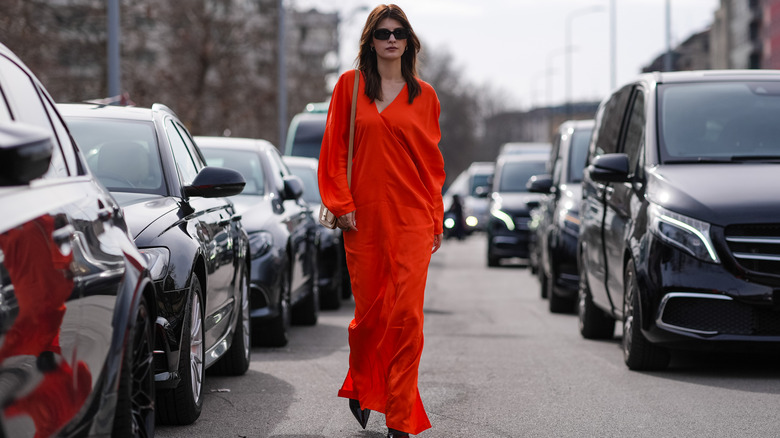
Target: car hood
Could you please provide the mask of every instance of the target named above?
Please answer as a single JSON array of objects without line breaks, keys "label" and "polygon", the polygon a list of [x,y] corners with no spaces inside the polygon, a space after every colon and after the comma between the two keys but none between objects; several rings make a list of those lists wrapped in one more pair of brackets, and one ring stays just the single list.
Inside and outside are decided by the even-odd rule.
[{"label": "car hood", "polygon": [[757,163],[735,164],[717,164],[665,165],[659,166],[648,173],[647,199],[672,211],[717,225],[724,226],[737,223],[777,223],[780,209],[780,192],[772,181],[776,181],[780,167],[776,164]]},{"label": "car hood", "polygon": [[153,194],[130,193],[120,192],[112,192],[112,194],[124,211],[125,219],[133,239],[137,239],[142,232],[162,217],[174,211],[178,210],[179,206],[176,199]]},{"label": "car hood", "polygon": [[491,208],[494,206],[504,211],[527,211],[537,206],[540,200],[542,195],[537,193],[521,193],[502,192],[498,193],[494,193],[491,203]]},{"label": "car hood", "polygon": [[267,196],[237,195],[230,198],[234,204],[237,214],[241,215],[241,222],[245,230],[249,233],[261,230],[266,229],[267,223],[274,215],[274,208],[272,200]]}]

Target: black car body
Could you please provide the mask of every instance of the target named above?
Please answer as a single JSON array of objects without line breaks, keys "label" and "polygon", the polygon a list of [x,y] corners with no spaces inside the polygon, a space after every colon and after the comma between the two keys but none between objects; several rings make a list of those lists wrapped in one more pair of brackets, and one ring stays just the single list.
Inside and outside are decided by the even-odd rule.
[{"label": "black car body", "polygon": [[579,298],[580,331],[586,338],[612,337],[614,320],[623,321],[623,349],[626,365],[632,369],[658,369],[669,365],[669,348],[778,347],[780,336],[780,193],[777,189],[780,173],[780,71],[730,71],[646,74],[617,90],[599,106],[583,184],[579,254],[580,277]]},{"label": "black car body", "polygon": [[313,245],[318,226],[313,219],[312,208],[302,199],[303,183],[288,170],[275,146],[267,141],[258,139],[218,137],[195,137],[209,163],[235,169],[245,176],[247,186],[242,194],[233,198],[250,238],[251,268],[250,302],[253,331],[258,342],[267,346],[282,346],[288,344],[287,331],[291,323],[313,325],[317,323],[319,307],[319,290],[317,286],[316,252]]},{"label": "black car body", "polygon": [[189,134],[173,112],[163,105],[155,104],[151,109],[77,104],[59,104],[60,108],[90,167],[101,182],[111,191],[125,212],[131,235],[143,255],[147,258],[156,293],[157,321],[157,341],[155,346],[154,371],[157,390],[157,419],[164,424],[190,424],[198,418],[203,404],[202,390],[205,369],[212,367],[227,374],[241,375],[248,369],[250,357],[250,336],[248,316],[248,240],[232,202],[226,197],[240,192],[244,185],[243,177],[233,170],[206,166],[205,160]]},{"label": "black car body", "polygon": [[444,232],[446,237],[450,237],[453,233],[455,227],[454,218],[450,213],[453,202],[453,197],[457,194],[462,204],[464,226],[466,234],[470,234],[476,231],[484,231],[487,226],[489,215],[488,211],[489,203],[488,195],[490,190],[490,180],[493,176],[496,164],[492,162],[473,162],[462,172],[458,176],[447,189],[443,196],[445,214],[444,219]]},{"label": "black car body", "polygon": [[154,436],[154,399],[155,389],[151,365],[154,336],[153,324],[156,316],[154,290],[146,268],[146,263],[129,236],[123,212],[111,194],[97,182],[71,138],[65,124],[42,85],[17,57],[0,43],[0,225],[0,437],[63,436]]},{"label": "black car body", "polygon": [[342,232],[339,228],[329,229],[319,224],[318,209],[321,202],[317,180],[318,160],[314,158],[291,156],[284,156],[283,159],[292,173],[300,178],[304,186],[303,197],[312,210],[313,219],[317,226],[314,245],[317,252],[317,268],[321,307],[325,309],[337,309],[341,306],[341,298],[348,298],[351,294],[350,281],[346,265],[346,253],[343,245]]},{"label": "black car body", "polygon": [[547,167],[548,174],[537,176],[530,181],[529,191],[544,193],[540,201],[538,224],[536,230],[537,271],[541,288],[541,296],[549,299],[549,309],[553,312],[569,312],[575,309],[578,287],[577,244],[579,232],[579,209],[581,198],[581,183],[589,144],[594,124],[593,120],[566,121],[560,125],[554,141]]},{"label": "black car body", "polygon": [[531,210],[538,207],[541,195],[537,193],[530,193],[527,188],[527,182],[533,176],[544,172],[548,155],[528,154],[500,156],[495,164],[495,172],[491,188],[489,209],[490,215],[487,227],[487,266],[498,266],[502,258],[517,258],[528,259],[530,254],[528,244],[531,237],[529,226],[531,219]]}]

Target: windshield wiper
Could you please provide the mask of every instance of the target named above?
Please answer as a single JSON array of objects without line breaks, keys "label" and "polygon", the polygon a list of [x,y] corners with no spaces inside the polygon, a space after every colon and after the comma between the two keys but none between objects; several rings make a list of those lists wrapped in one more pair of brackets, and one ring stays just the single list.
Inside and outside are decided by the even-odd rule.
[{"label": "windshield wiper", "polygon": [[737,161],[761,161],[780,162],[780,155],[740,155],[738,156],[732,156],[730,160]]},{"label": "windshield wiper", "polygon": [[664,164],[683,164],[716,163],[728,163],[733,161],[731,157],[690,157],[692,158],[678,159],[669,159],[664,161]]}]

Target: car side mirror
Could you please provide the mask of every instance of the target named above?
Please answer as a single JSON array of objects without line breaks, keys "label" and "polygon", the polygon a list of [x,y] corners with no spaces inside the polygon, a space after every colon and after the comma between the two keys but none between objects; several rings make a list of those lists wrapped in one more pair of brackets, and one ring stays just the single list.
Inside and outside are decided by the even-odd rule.
[{"label": "car side mirror", "polygon": [[551,175],[547,174],[543,174],[541,175],[535,175],[530,178],[526,184],[526,188],[527,188],[529,192],[547,194],[551,193],[552,187],[553,187]]},{"label": "car side mirror", "polygon": [[234,170],[225,168],[208,166],[202,169],[195,178],[190,186],[184,186],[184,194],[188,197],[202,197],[206,198],[223,197],[236,195],[242,192],[246,183],[242,175],[238,172]]},{"label": "car side mirror", "polygon": [[14,122],[0,123],[0,186],[10,186],[27,184],[31,181],[44,175],[48,169],[53,149],[51,134],[47,131],[26,123]]},{"label": "car side mirror", "polygon": [[299,177],[292,175],[284,177],[284,187],[282,195],[284,200],[297,200],[302,196],[303,192],[303,185],[302,181]]},{"label": "car side mirror", "polygon": [[612,154],[607,154],[596,157],[591,165],[588,166],[587,171],[591,179],[599,183],[620,182],[627,182],[629,179],[629,160],[627,155],[622,153],[616,153]]}]

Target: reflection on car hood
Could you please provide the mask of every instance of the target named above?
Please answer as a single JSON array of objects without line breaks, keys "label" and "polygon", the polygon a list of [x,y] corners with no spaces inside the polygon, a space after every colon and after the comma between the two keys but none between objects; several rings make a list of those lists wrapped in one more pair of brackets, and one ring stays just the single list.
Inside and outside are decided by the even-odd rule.
[{"label": "reflection on car hood", "polygon": [[237,195],[230,198],[233,202],[237,213],[241,215],[241,221],[245,230],[250,233],[256,231],[261,230],[266,228],[266,223],[274,216],[273,203],[270,197],[266,196]]},{"label": "reflection on car hood", "polygon": [[132,237],[135,239],[148,227],[153,223],[166,214],[178,209],[178,203],[176,199],[153,194],[132,193],[118,192],[112,192],[112,194],[124,211],[125,219]]},{"label": "reflection on car hood", "polygon": [[535,206],[528,206],[528,203],[537,203],[541,200],[541,195],[537,193],[524,193],[503,192],[495,194],[492,204],[496,204],[500,203],[499,209],[509,212],[514,211],[526,211]]},{"label": "reflection on car hood", "polygon": [[777,223],[780,209],[780,192],[774,182],[780,169],[777,164],[695,164],[691,165],[666,165],[658,167],[648,174],[648,195],[649,200],[673,211],[717,225],[723,226],[738,223]]}]

